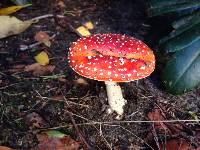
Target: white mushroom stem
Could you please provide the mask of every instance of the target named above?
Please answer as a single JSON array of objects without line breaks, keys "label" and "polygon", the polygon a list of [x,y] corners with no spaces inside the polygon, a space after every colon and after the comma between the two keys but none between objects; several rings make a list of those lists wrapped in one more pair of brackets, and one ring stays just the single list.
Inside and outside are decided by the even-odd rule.
[{"label": "white mushroom stem", "polygon": [[108,102],[110,107],[108,111],[108,113],[112,113],[114,110],[118,115],[117,119],[121,118],[119,117],[123,115],[124,110],[123,108],[126,103],[126,101],[123,97],[121,87],[115,82],[105,82],[106,86],[107,94],[108,98]]}]

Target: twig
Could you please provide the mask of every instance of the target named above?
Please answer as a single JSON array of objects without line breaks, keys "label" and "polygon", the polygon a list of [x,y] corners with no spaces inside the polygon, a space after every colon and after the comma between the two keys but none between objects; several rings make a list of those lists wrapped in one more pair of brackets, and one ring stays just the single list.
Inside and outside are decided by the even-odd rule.
[{"label": "twig", "polygon": [[161,121],[155,120],[150,121],[146,120],[138,120],[130,121],[132,120],[128,120],[126,121],[113,121],[99,122],[94,121],[90,122],[88,122],[80,124],[81,125],[86,125],[101,124],[114,124],[129,123],[168,123],[183,122],[195,122],[200,121],[200,120],[159,120]]},{"label": "twig", "polygon": [[[30,45],[21,45],[20,50],[23,51],[28,50],[26,49],[31,49],[43,43],[41,42],[38,42],[34,43]],[[54,35],[49,38],[51,39],[55,38],[56,35],[54,33]]]},{"label": "twig", "polygon": [[[65,102],[66,101],[67,103],[84,107],[89,108],[90,106],[89,105],[79,104],[79,103],[76,103],[72,101],[66,100],[65,99],[59,99],[60,100],[54,99],[54,98],[48,98],[48,97],[40,97],[40,96],[36,96],[36,97],[40,97],[40,98],[47,99],[47,100],[52,100],[52,101],[64,101]],[[64,100],[65,100],[65,101]]]},{"label": "twig", "polygon": [[14,83],[6,86],[0,87],[0,90],[2,90],[13,86],[21,83],[25,83],[23,82],[17,82],[19,83]]},{"label": "twig", "polygon": [[[93,122],[88,119],[82,116],[75,114],[71,112],[67,111],[67,113],[69,113],[74,116],[78,117],[89,122]],[[100,135],[102,138],[106,143],[110,150],[112,150],[112,148],[108,141],[106,139],[103,135]],[[98,132],[100,132],[99,129],[94,125],[96,124],[91,124]],[[65,125],[61,127],[60,125],[60,128],[65,127],[68,127]],[[58,129],[59,129],[59,127],[53,127]],[[77,126],[81,124],[76,124]]]},{"label": "twig", "polygon": [[121,128],[129,133],[137,138],[145,144],[150,148],[153,150],[155,149],[151,146],[141,138],[136,135],[132,132],[124,127],[120,126],[120,124],[119,127],[121,127]]},{"label": "twig", "polygon": [[66,16],[60,15],[46,14],[47,15],[43,15],[30,19],[31,21],[35,22],[42,19],[47,18],[53,17],[64,18]]},{"label": "twig", "polygon": [[73,125],[79,137],[82,142],[82,143],[85,147],[85,149],[91,150],[92,148],[91,147],[86,141],[81,132],[76,124],[76,123],[71,113],[68,113],[71,119]]},{"label": "twig", "polygon": [[155,125],[153,123],[152,126],[152,133],[154,137],[154,139],[158,148],[158,150],[160,150],[160,147],[159,144],[160,146],[157,134],[155,129]]}]

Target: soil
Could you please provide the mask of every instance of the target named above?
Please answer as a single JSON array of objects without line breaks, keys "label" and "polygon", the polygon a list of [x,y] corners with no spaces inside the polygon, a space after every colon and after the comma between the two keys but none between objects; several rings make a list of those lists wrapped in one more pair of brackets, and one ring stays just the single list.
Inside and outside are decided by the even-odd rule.
[{"label": "soil", "polygon": [[[200,88],[181,96],[174,96],[165,92],[159,77],[163,67],[163,62],[162,57],[157,48],[158,39],[169,31],[169,28],[160,24],[166,20],[163,18],[152,19],[147,17],[145,10],[145,1],[141,0],[134,0],[130,1],[122,0],[115,1],[109,0],[64,0],[65,8],[60,7],[58,0],[34,0],[32,6],[22,10],[14,14],[17,18],[24,20],[47,14],[62,15],[66,16],[63,18],[53,17],[40,20],[38,23],[34,24],[26,31],[18,35],[5,38],[0,40],[0,140],[0,144],[14,148],[19,148],[28,149],[38,144],[37,134],[47,129],[55,129],[69,135],[79,141],[79,137],[74,128],[70,116],[73,116],[78,127],[87,143],[94,149],[146,149],[150,148],[147,138],[148,133],[151,131],[152,124],[140,122],[140,120],[148,120],[147,114],[156,107],[161,108],[164,113],[168,114],[168,119],[191,119],[190,111],[194,113],[198,118],[200,102]],[[104,83],[84,78],[75,73],[69,66],[67,60],[67,54],[70,43],[75,41],[80,37],[71,29],[81,25],[87,21],[92,21],[94,25],[94,29],[90,33],[118,33],[133,36],[145,42],[154,50],[157,60],[157,66],[155,71],[150,77],[134,82],[120,84],[127,103],[124,116],[121,121],[115,122],[116,114],[107,114],[106,112],[108,105],[106,97],[106,92]],[[28,72],[16,69],[36,62],[33,57],[42,50],[47,50],[50,57],[50,64],[55,66],[55,70],[51,73],[45,76],[34,76]],[[33,37],[39,31],[46,31],[50,36],[55,35],[50,49],[42,45],[23,51],[19,49],[23,45],[30,45],[36,42]],[[43,118],[39,127],[34,127],[29,118],[34,113]],[[12,4],[7,1],[0,3],[0,7],[6,7]],[[76,82],[80,78],[84,80],[84,84]],[[126,123],[127,120],[132,121],[139,121],[136,123]],[[192,125],[187,124],[192,129]]]}]

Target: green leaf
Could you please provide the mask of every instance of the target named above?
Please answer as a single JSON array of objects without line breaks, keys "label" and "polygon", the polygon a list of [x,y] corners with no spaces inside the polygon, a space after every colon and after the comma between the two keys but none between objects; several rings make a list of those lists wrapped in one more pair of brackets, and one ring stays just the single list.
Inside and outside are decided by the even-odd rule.
[{"label": "green leaf", "polygon": [[185,16],[178,20],[176,20],[173,22],[172,23],[173,28],[177,29],[184,28],[191,25],[196,24],[200,22],[200,11],[196,11],[198,12],[195,12],[189,15]]},{"label": "green leaf", "polygon": [[194,88],[197,87],[200,82],[200,38],[199,40],[195,42],[191,45],[189,47],[185,48],[182,50],[175,53],[173,57],[167,64],[162,74],[162,78],[167,91],[173,94],[177,94],[175,95],[181,94]]},{"label": "green leaf", "polygon": [[185,3],[181,3],[170,5],[164,5],[160,7],[152,7],[150,6],[147,11],[148,11],[148,15],[151,16],[156,16],[165,14],[169,13],[182,11],[187,10],[193,9],[192,10],[200,7],[200,1],[192,1],[190,2]]},{"label": "green leaf", "polygon": [[184,48],[185,48],[191,44],[199,39],[200,39],[200,23],[198,24],[192,25],[178,30],[173,33],[172,33],[167,37],[166,37],[163,39],[161,39],[160,44],[161,50],[163,50],[167,52],[173,52],[178,51]]},{"label": "green leaf", "polygon": [[[182,33],[190,29],[196,25],[197,25],[196,29],[197,28],[198,30],[200,24],[200,11],[197,17],[196,15],[194,18],[190,18],[190,21],[188,18],[184,18],[187,20],[185,20],[185,24],[181,23],[183,24],[181,26],[179,22],[179,27],[174,30],[167,36],[161,39],[160,38],[159,44],[161,45],[166,43],[164,42],[167,42],[171,39],[178,36]],[[182,22],[184,21],[183,19]],[[198,25],[196,24],[199,24],[199,25]]]},{"label": "green leaf", "polygon": [[65,135],[66,134],[59,132],[61,131],[53,130],[49,130],[51,131],[47,131],[48,138],[49,137],[63,138]]}]

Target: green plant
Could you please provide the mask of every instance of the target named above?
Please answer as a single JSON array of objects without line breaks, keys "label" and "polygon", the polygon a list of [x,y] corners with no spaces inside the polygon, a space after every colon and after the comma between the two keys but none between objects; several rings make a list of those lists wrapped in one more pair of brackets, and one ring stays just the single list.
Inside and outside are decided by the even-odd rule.
[{"label": "green plant", "polygon": [[167,0],[148,0],[148,15],[151,17],[156,16],[160,16],[164,15],[165,16],[174,15],[175,20],[171,21],[171,26],[173,27],[173,31],[168,35],[159,41],[159,49],[164,52],[168,53],[172,53],[172,57],[167,63],[162,73],[162,79],[167,91],[173,94],[182,94],[197,87],[200,83],[200,0],[175,0],[171,1]]}]

